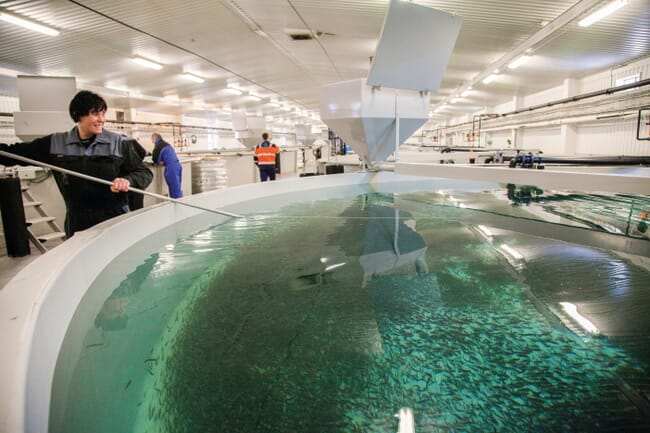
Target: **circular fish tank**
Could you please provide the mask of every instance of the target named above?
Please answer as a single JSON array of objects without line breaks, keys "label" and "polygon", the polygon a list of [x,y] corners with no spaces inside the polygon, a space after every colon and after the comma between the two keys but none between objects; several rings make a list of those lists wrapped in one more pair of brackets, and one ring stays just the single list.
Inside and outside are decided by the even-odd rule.
[{"label": "circular fish tank", "polygon": [[20,414],[7,417],[20,431],[79,432],[397,432],[400,410],[409,409],[418,432],[529,432],[642,431],[648,427],[650,300],[648,244],[641,215],[650,205],[648,197],[568,193],[523,186],[379,174],[355,173],[239,187],[190,197],[193,204],[239,214],[242,218],[230,218],[177,205],[162,205],[81,233],[42,258],[61,265],[45,290],[37,292],[37,313],[23,319],[31,334],[29,350],[21,349],[21,373],[13,382],[23,397],[13,404]]}]

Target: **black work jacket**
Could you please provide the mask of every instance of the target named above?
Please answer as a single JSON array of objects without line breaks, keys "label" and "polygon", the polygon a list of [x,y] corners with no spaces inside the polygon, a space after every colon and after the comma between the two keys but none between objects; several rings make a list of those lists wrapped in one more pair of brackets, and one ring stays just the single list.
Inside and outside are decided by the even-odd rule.
[{"label": "black work jacket", "polygon": [[[152,182],[153,175],[138,155],[135,147],[136,141],[121,135],[105,130],[94,138],[92,142],[86,145],[82,144],[78,136],[77,127],[67,132],[53,134],[25,143],[17,143],[13,145],[0,144],[0,149],[9,152],[83,174],[110,181],[118,177],[127,179],[133,187],[144,189]],[[93,225],[128,211],[128,194],[123,192],[113,193],[107,185],[84,179],[75,176],[54,171],[54,176],[67,208],[66,221],[66,233],[70,236],[76,231],[85,229]],[[26,164],[9,158],[0,157],[0,164],[7,165]]]}]

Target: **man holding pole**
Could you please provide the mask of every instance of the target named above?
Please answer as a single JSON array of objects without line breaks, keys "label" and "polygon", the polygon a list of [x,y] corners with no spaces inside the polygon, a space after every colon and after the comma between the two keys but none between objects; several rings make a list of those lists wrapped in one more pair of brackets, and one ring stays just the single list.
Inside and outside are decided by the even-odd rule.
[{"label": "man holding pole", "polygon": [[[69,104],[69,112],[76,125],[73,129],[67,132],[54,133],[27,143],[17,143],[13,145],[0,144],[0,151],[8,152],[85,175],[95,177],[110,182],[110,186],[57,171],[53,171],[56,182],[66,205],[65,231],[68,237],[79,231],[129,211],[127,192],[130,186],[144,190],[151,182],[153,175],[136,152],[135,140],[104,129],[105,117],[107,106],[106,102],[101,96],[89,91],[79,91]],[[11,158],[0,156],[0,165],[15,165],[20,163]]]}]

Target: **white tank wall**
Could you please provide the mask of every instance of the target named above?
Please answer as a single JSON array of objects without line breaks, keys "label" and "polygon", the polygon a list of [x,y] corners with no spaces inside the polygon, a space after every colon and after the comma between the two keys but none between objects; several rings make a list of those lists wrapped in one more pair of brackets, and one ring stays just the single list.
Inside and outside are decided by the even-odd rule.
[{"label": "white tank wall", "polygon": [[[4,342],[0,356],[0,432],[33,433],[47,431],[49,414],[51,388],[57,357],[67,329],[77,306],[88,288],[108,264],[128,249],[151,237],[162,246],[176,239],[224,220],[224,217],[185,206],[169,203],[119,217],[78,233],[60,246],[35,260],[26,267],[0,291],[0,341]],[[192,196],[185,199],[188,203],[206,208],[236,206],[240,213],[257,209],[260,200],[268,201],[270,208],[279,207],[301,200],[307,195],[317,192],[320,199],[341,195],[341,187],[354,186],[349,193],[369,192],[374,185],[385,184],[385,191],[397,191],[427,182],[421,178],[404,177],[385,173],[355,173],[333,176],[320,176],[269,183],[245,185]],[[114,275],[115,281],[120,281],[126,275]],[[463,187],[455,180],[448,184]],[[480,184],[479,189],[485,188],[485,184]],[[191,218],[200,214],[201,218]]]}]

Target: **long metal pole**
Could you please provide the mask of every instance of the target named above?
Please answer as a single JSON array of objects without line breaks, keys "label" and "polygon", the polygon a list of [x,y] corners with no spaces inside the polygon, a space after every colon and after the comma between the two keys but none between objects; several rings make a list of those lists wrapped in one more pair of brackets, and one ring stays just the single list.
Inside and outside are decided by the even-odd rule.
[{"label": "long metal pole", "polygon": [[[0,151],[0,156],[4,156],[10,158],[25,162],[33,165],[42,167],[67,174],[87,180],[107,185],[112,187],[112,182],[99,178],[80,173],[29,158],[3,151]],[[237,214],[215,209],[204,208],[204,207],[194,205],[175,199],[166,196],[132,187],[129,187],[129,191],[157,198],[163,200],[190,207],[204,211],[237,218],[241,218],[243,216]]]}]

